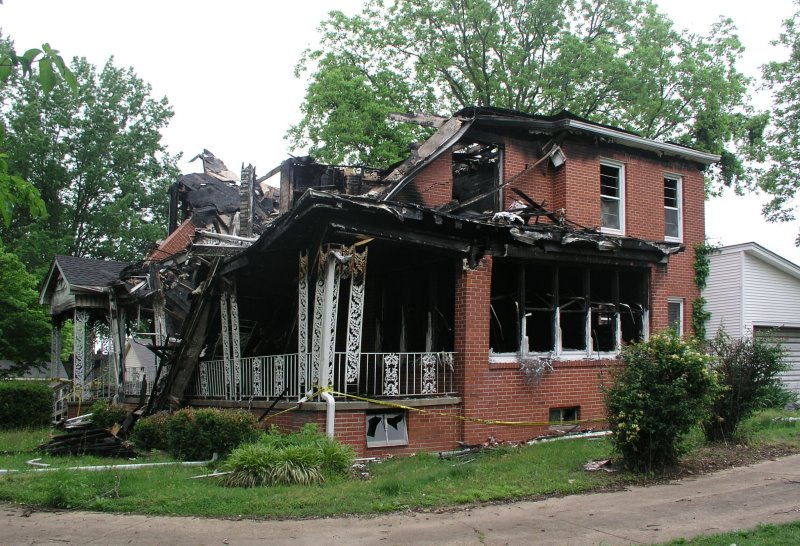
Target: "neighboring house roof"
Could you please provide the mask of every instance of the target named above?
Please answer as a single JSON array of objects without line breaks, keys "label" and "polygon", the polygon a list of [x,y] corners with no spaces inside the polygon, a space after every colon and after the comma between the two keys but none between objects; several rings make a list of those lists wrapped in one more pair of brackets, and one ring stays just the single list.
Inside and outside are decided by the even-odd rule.
[{"label": "neighboring house roof", "polygon": [[125,361],[126,367],[141,367],[149,369],[155,369],[156,365],[156,356],[151,350],[144,345],[130,338],[127,339],[125,350]]},{"label": "neighboring house roof", "polygon": [[722,247],[717,252],[722,255],[742,252],[754,257],[800,280],[800,266],[754,242],[749,242]]}]

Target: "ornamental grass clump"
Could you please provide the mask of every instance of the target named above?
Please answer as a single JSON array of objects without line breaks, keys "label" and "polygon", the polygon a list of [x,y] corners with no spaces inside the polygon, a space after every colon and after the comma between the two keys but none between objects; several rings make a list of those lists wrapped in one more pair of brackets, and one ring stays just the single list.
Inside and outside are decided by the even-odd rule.
[{"label": "ornamental grass clump", "polygon": [[230,472],[223,480],[223,484],[230,487],[250,487],[292,484],[309,485],[324,482],[326,476],[345,475],[349,470],[353,461],[353,449],[349,446],[343,445],[319,432],[314,425],[306,425],[298,433],[282,434],[273,429],[262,437],[258,443],[241,446],[233,451],[224,465],[224,469]]},{"label": "ornamental grass clump", "polygon": [[606,390],[606,403],[614,448],[622,455],[624,465],[631,470],[645,472],[658,471],[675,464],[684,450],[681,439],[691,428],[707,419],[720,390],[715,373],[710,367],[711,357],[702,353],[694,342],[684,342],[673,330],[652,336],[649,340],[624,347],[620,355],[625,365],[615,376],[613,384]]}]

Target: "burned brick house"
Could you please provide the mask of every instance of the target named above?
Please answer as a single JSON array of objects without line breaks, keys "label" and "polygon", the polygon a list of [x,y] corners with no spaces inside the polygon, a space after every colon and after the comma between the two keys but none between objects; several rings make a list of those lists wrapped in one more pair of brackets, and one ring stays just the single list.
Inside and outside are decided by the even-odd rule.
[{"label": "burned brick house", "polygon": [[[183,404],[249,408],[286,429],[315,421],[363,454],[407,453],[496,440],[525,440],[558,427],[558,422],[581,420],[588,428],[605,418],[601,390],[621,346],[673,325],[690,334],[688,302],[700,295],[693,282],[693,246],[704,241],[704,169],[719,157],[678,145],[650,140],[616,128],[595,124],[565,112],[555,116],[539,116],[491,108],[467,108],[448,118],[425,118],[436,131],[403,162],[384,170],[321,165],[308,158],[288,160],[267,175],[280,174],[280,191],[271,195],[247,168],[239,185],[223,179],[179,183],[173,194],[172,233],[146,261],[122,273],[115,290],[121,305],[145,305],[158,327],[154,345],[162,364],[151,399],[153,408]],[[297,406],[297,401],[321,386],[329,390]],[[497,422],[525,422],[527,426],[511,426]]]}]

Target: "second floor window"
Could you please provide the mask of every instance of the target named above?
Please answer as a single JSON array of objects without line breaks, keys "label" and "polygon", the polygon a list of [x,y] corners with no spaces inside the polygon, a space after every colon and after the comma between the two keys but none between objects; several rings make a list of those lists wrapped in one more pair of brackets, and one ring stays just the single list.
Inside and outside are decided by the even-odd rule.
[{"label": "second floor window", "polygon": [[669,240],[680,241],[682,237],[682,222],[681,218],[682,214],[681,207],[681,181],[680,177],[674,176],[664,176],[664,202],[665,224],[665,239]]},{"label": "second floor window", "polygon": [[621,163],[611,162],[601,162],[600,167],[601,221],[601,229],[607,232],[624,234],[624,168]]}]

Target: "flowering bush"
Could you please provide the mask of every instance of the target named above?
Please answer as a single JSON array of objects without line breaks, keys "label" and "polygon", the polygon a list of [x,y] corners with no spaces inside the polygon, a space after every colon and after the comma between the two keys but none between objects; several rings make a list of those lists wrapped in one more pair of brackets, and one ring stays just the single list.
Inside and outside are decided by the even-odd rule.
[{"label": "flowering bush", "polygon": [[711,358],[700,351],[694,342],[683,342],[676,333],[670,331],[653,336],[647,341],[624,347],[620,355],[626,365],[615,375],[613,384],[606,392],[606,403],[614,447],[622,455],[626,468],[647,472],[661,469],[676,463],[682,452],[681,439],[691,427],[707,419],[712,405],[718,396],[719,388],[715,375],[710,366]]}]

